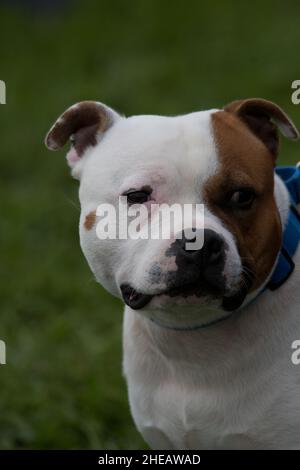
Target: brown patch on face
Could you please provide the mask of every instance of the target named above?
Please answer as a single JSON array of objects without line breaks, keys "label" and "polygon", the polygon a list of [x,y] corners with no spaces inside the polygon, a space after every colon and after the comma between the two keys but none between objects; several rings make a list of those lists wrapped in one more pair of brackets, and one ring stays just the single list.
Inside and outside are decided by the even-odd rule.
[{"label": "brown patch on face", "polygon": [[95,223],[96,219],[96,210],[92,211],[87,215],[85,219],[84,226],[86,230],[91,230],[93,227]]},{"label": "brown patch on face", "polygon": [[[205,188],[205,199],[211,210],[220,218],[236,239],[237,246],[243,265],[247,266],[254,274],[254,280],[251,290],[254,290],[261,285],[268,275],[276,259],[277,254],[280,249],[282,236],[281,223],[274,196],[274,178],[273,157],[268,149],[264,144],[247,126],[242,120],[233,113],[225,111],[220,111],[212,114],[212,123],[220,164],[220,170],[207,181]],[[233,191],[242,188],[252,188],[256,194],[256,198],[252,207],[243,211],[234,209],[226,204],[226,197]]]}]

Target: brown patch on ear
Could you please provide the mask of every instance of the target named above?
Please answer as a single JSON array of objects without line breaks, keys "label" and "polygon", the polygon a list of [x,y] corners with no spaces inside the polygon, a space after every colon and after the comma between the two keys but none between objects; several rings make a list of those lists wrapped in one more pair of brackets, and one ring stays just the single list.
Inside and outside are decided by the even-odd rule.
[{"label": "brown patch on ear", "polygon": [[225,106],[224,111],[234,114],[239,117],[266,146],[274,158],[277,158],[279,144],[279,140],[277,128],[279,128],[285,137],[294,140],[298,138],[299,134],[291,119],[287,116],[281,108],[274,103],[263,99],[255,98],[253,99],[237,100]]},{"label": "brown patch on ear", "polygon": [[92,229],[95,223],[96,219],[96,210],[92,211],[86,216],[84,224],[85,229],[89,231]]},{"label": "brown patch on ear", "polygon": [[101,132],[105,132],[113,122],[114,112],[110,109],[100,103],[92,101],[84,101],[74,105],[64,112],[51,128],[45,140],[46,146],[51,150],[57,150],[66,144],[69,139],[70,139],[78,155],[81,156],[86,148],[97,144],[97,134]]},{"label": "brown patch on ear", "polygon": [[[270,272],[280,249],[282,236],[281,223],[274,196],[274,175],[273,162],[268,149],[263,143],[235,113],[220,111],[212,114],[212,125],[220,164],[220,168],[215,175],[211,176],[204,187],[205,201],[215,215],[219,217],[235,238],[240,256],[243,264],[253,271],[255,276],[252,290],[256,289],[263,283]],[[251,187],[256,192],[257,196],[252,208],[246,211],[239,212],[231,209],[225,203],[227,194],[233,189],[239,189],[244,187]]]}]

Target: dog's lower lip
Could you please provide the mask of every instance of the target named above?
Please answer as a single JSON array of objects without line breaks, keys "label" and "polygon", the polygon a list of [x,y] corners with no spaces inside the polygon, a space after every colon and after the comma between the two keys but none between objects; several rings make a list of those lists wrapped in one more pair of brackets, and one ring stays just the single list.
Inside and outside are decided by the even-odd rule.
[{"label": "dog's lower lip", "polygon": [[[244,282],[241,288],[235,293],[231,295],[224,296],[222,302],[222,306],[225,311],[233,311],[239,308],[242,304],[245,298],[248,293],[253,281],[253,276],[249,270],[244,273]],[[141,309],[147,305],[152,299],[154,295],[145,294],[137,292],[133,287],[128,284],[122,284],[120,287],[122,294],[123,299],[126,304],[131,308],[135,310]],[[168,295],[171,297],[179,295],[186,297],[188,296],[188,291],[184,296],[184,292],[179,289],[169,289],[168,291],[162,292],[155,295]],[[194,286],[194,284],[188,285],[186,286],[189,287]]]},{"label": "dog's lower lip", "polygon": [[229,312],[238,309],[242,304],[245,299],[246,296],[248,291],[244,289],[241,289],[240,291],[235,294],[231,296],[224,296],[222,302],[222,306],[224,310]]},{"label": "dog's lower lip", "polygon": [[243,274],[244,282],[238,292],[230,296],[224,296],[222,303],[224,310],[229,311],[233,311],[238,309],[243,303],[253,283],[254,275],[252,271],[246,266],[244,267],[246,268]]},{"label": "dog's lower lip", "polygon": [[140,309],[144,307],[149,303],[153,296],[151,295],[139,293],[133,288],[130,285],[126,284],[122,284],[120,287],[122,294],[123,299],[126,304],[127,305],[131,308],[135,310],[136,310]]},{"label": "dog's lower lip", "polygon": [[[194,293],[193,291],[197,286],[197,284],[192,283],[182,287],[188,289],[187,291],[183,290],[181,286],[174,288],[169,289],[152,295],[148,294],[144,294],[137,291],[129,284],[122,284],[120,287],[123,299],[126,304],[131,308],[135,310],[143,309],[147,304],[151,301],[153,297],[164,295],[171,297],[180,296],[185,298],[191,295],[195,295],[199,296],[196,291]],[[189,289],[193,290],[189,293]]]}]

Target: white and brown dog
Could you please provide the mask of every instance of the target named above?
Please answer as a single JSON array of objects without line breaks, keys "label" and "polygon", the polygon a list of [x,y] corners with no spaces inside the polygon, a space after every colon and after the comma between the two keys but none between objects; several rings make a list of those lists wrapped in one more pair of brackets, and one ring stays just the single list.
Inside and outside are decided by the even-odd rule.
[{"label": "white and brown dog", "polygon": [[[80,180],[79,194],[81,205],[80,230],[81,247],[98,282],[114,295],[122,297],[126,304],[124,322],[124,370],[128,385],[131,410],[137,427],[151,447],[158,449],[276,449],[281,448],[300,449],[300,370],[291,361],[291,343],[300,337],[300,280],[298,243],[300,234],[297,212],[291,206],[300,195],[299,172],[286,168],[284,178],[292,184],[285,183],[274,171],[278,148],[277,127],[288,139],[296,139],[299,133],[286,114],[276,104],[260,99],[247,99],[233,102],[221,110],[214,109],[175,117],[149,116],[124,117],[99,102],[82,102],[71,107],[57,120],[46,138],[47,147],[55,151],[71,140],[73,145],[67,156],[74,177]],[[100,240],[96,234],[96,207],[103,202],[117,205],[119,196],[128,195],[128,203],[143,204],[149,209],[153,203],[203,203],[205,207],[204,245],[202,249],[189,251],[174,235],[171,240],[133,239]]]}]

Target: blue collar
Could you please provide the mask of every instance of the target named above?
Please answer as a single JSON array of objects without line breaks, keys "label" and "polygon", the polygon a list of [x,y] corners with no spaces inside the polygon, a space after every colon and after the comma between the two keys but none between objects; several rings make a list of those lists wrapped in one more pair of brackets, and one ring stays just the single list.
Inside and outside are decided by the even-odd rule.
[{"label": "blue collar", "polygon": [[270,280],[266,286],[271,290],[275,290],[281,286],[291,275],[295,267],[295,265],[292,258],[296,252],[300,239],[300,215],[296,206],[300,203],[300,167],[285,166],[287,167],[277,167],[275,170],[277,175],[283,180],[290,196],[290,207],[287,222],[284,229],[282,245],[276,266]]}]

